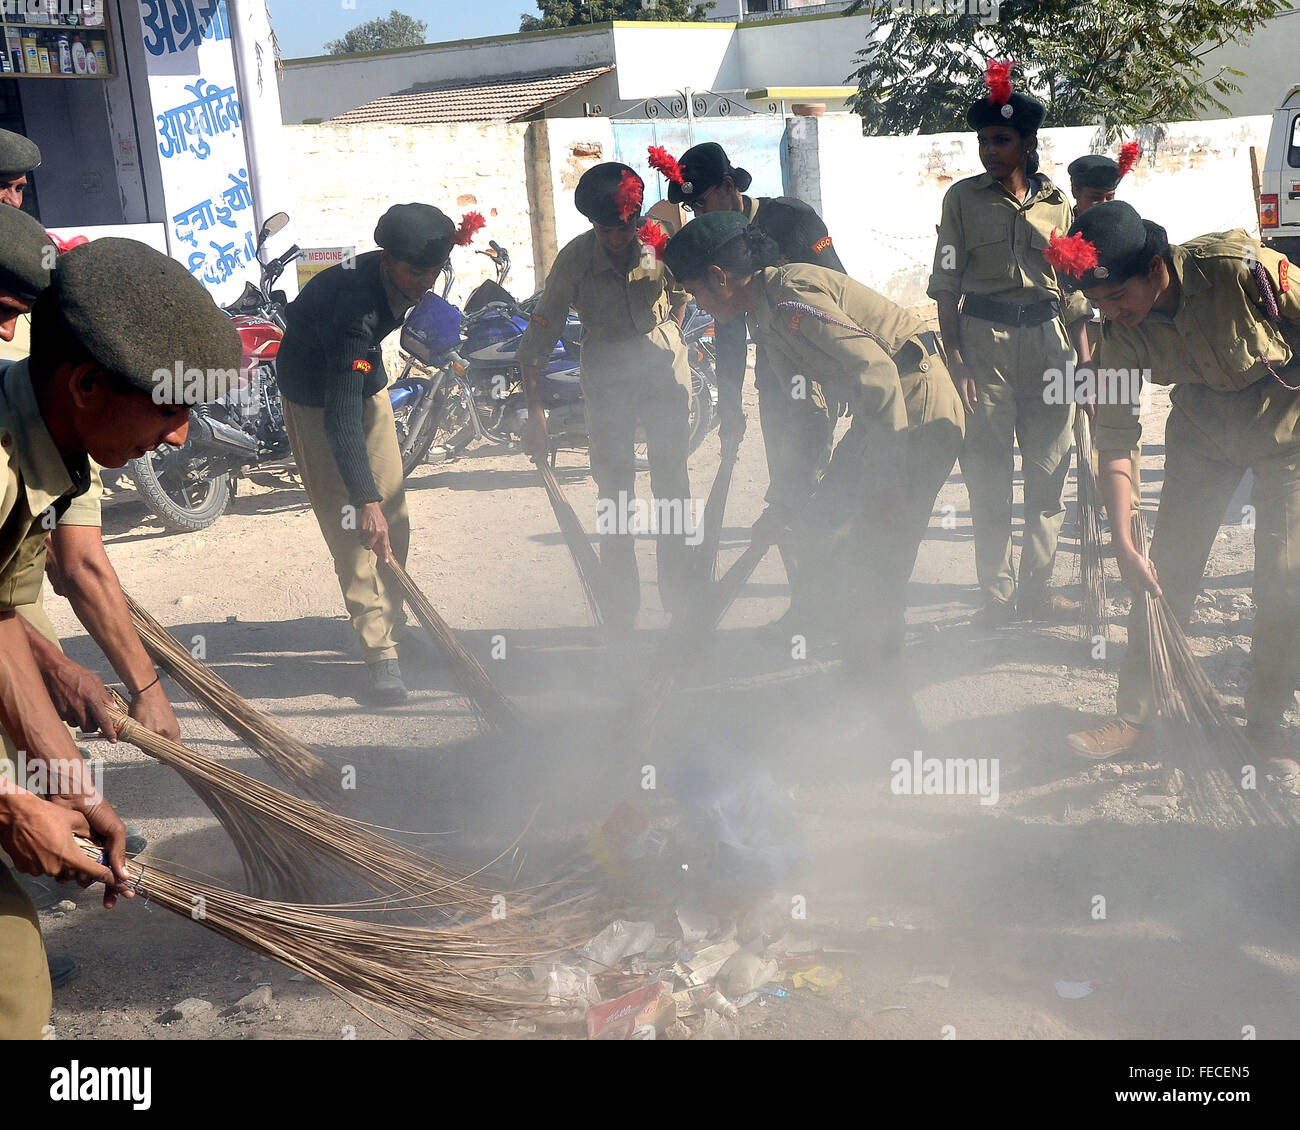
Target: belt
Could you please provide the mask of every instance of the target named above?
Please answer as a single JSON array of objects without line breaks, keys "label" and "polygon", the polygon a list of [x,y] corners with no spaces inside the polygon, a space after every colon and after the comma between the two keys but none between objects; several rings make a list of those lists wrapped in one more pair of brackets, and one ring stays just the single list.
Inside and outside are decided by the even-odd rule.
[{"label": "belt", "polygon": [[923,331],[907,340],[893,358],[896,367],[901,374],[915,370],[926,372],[930,369],[929,357],[939,355],[938,340],[934,331]]},{"label": "belt", "polygon": [[1024,304],[1006,303],[980,296],[967,294],[963,297],[962,312],[973,317],[1001,324],[1019,327],[1036,326],[1058,317],[1060,312],[1059,300],[1053,299]]}]

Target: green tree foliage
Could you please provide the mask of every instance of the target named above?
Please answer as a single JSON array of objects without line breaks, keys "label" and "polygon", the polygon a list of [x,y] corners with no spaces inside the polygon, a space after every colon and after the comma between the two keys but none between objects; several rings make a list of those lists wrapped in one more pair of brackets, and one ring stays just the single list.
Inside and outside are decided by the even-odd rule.
[{"label": "green tree foliage", "polygon": [[329,42],[325,46],[327,53],[335,55],[375,52],[382,50],[423,45],[425,41],[427,23],[393,9],[388,17],[373,19],[350,30],[340,39]]},{"label": "green tree foliage", "polygon": [[715,7],[715,0],[697,3],[686,0],[647,0],[643,6],[643,0],[536,0],[541,16],[522,15],[520,31],[528,31],[568,27],[611,21],[704,21],[708,10]]},{"label": "green tree foliage", "polygon": [[983,93],[984,62],[991,57],[1016,60],[1015,86],[1046,103],[1051,126],[1101,124],[1109,138],[1136,124],[1190,119],[1207,109],[1227,110],[1222,97],[1240,91],[1233,79],[1244,74],[1205,58],[1218,47],[1248,38],[1264,21],[1293,8],[1293,0],[1003,0],[995,20],[977,13],[989,3],[935,4],[961,13],[928,12],[925,1],[861,0],[850,10],[874,15],[880,23],[876,38],[858,57],[862,64],[852,77],[859,89],[849,104],[862,117],[866,134],[964,131],[966,108]]}]

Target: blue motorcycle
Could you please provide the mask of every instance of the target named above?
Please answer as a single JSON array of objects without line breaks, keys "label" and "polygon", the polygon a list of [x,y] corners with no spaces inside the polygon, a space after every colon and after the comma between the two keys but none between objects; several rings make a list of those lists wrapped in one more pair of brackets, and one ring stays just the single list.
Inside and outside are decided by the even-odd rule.
[{"label": "blue motorcycle", "polygon": [[[483,282],[469,297],[463,314],[445,300],[449,281],[441,296],[431,292],[412,309],[403,328],[401,346],[407,362],[390,388],[405,475],[426,460],[435,462],[453,458],[476,438],[503,445],[518,445],[527,414],[522,378],[515,356],[537,296],[520,303],[503,287],[510,270],[510,254],[493,240],[482,253],[494,261],[497,278]],[[572,310],[544,371],[542,395],[551,443],[552,464],[559,447],[586,448],[588,435],[579,377],[583,328]],[[690,451],[694,451],[718,419],[712,318],[690,304],[682,329],[689,350],[692,381],[689,415]],[[637,439],[637,466],[649,468],[644,441]]]}]

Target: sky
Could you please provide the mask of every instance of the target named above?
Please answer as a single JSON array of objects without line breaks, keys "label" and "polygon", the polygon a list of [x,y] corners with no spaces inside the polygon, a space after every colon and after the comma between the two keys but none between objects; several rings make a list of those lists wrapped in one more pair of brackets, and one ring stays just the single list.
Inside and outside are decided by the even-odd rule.
[{"label": "sky", "polygon": [[292,58],[324,54],[324,42],[338,38],[351,28],[375,18],[386,17],[393,8],[427,23],[426,42],[436,42],[516,32],[522,13],[537,14],[535,0],[267,0],[283,58]]}]

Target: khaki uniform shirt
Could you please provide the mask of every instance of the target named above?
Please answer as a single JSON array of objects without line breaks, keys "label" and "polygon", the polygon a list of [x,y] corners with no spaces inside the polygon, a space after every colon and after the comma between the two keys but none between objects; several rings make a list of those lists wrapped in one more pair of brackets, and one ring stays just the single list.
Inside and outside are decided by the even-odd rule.
[{"label": "khaki uniform shirt", "polygon": [[[71,526],[102,527],[102,499],[104,490],[101,469],[98,464],[90,459],[89,464],[91,473],[90,484],[85,493],[74,498],[69,504],[58,521],[58,525]],[[24,348],[21,353],[12,357],[6,357],[4,351],[0,349],[0,380],[4,379],[3,374],[15,360],[25,359],[27,355],[24,340]],[[20,324],[26,320],[20,318]]]},{"label": "khaki uniform shirt", "polygon": [[0,610],[9,610],[35,602],[40,591],[45,566],[45,538],[68,505],[68,500],[89,490],[91,473],[88,457],[83,454],[65,459],[56,448],[38,408],[26,360],[11,365],[0,384]]},{"label": "khaki uniform shirt", "polygon": [[[755,279],[755,310],[750,325],[788,396],[795,376],[817,381],[854,402],[853,430],[869,429],[873,439],[866,454],[871,465],[883,471],[892,464],[901,465],[908,422],[903,389],[893,357],[905,343],[924,329],[920,320],[869,288],[840,273],[812,265],[794,264],[764,269]],[[832,322],[796,308],[778,309],[781,303],[794,303],[814,308]],[[848,323],[849,329],[832,323]],[[897,469],[886,472],[896,478]]]},{"label": "khaki uniform shirt", "polygon": [[[614,340],[647,334],[667,320],[672,308],[686,304],[686,295],[661,263],[650,273],[641,270],[639,258],[628,269],[616,265],[597,240],[593,230],[576,237],[561,250],[550,272],[543,295],[535,307],[516,355],[519,365],[545,366],[564,326],[571,306],[579,312],[585,332],[596,339]],[[665,229],[671,233],[671,225],[664,221]]]},{"label": "khaki uniform shirt", "polygon": [[942,293],[987,296],[1001,302],[1023,304],[1058,299],[1067,326],[1090,315],[1089,305],[1080,293],[1065,295],[1053,267],[1043,258],[1054,229],[1064,236],[1073,222],[1073,209],[1062,191],[1040,173],[1038,191],[1021,203],[987,172],[953,184],[944,196],[933,267],[927,291],[933,299]]},{"label": "khaki uniform shirt", "polygon": [[[1136,451],[1142,434],[1138,410],[1141,383],[1147,379],[1158,384],[1203,384],[1217,392],[1236,392],[1274,376],[1258,358],[1263,357],[1278,372],[1293,362],[1293,351],[1279,327],[1267,318],[1258,285],[1247,260],[1250,255],[1264,267],[1271,281],[1282,319],[1300,335],[1300,283],[1285,256],[1265,248],[1241,230],[1205,235],[1170,248],[1174,272],[1182,288],[1178,308],[1171,316],[1152,310],[1138,327],[1127,328],[1109,319],[1104,321],[1098,361],[1098,398],[1113,401],[1098,404],[1095,426],[1096,445],[1099,450]],[[1111,385],[1130,392],[1120,404],[1105,395]],[[1285,376],[1292,385],[1300,380],[1300,370],[1294,369]],[[1110,375],[1114,370],[1126,371],[1127,381]]]}]

